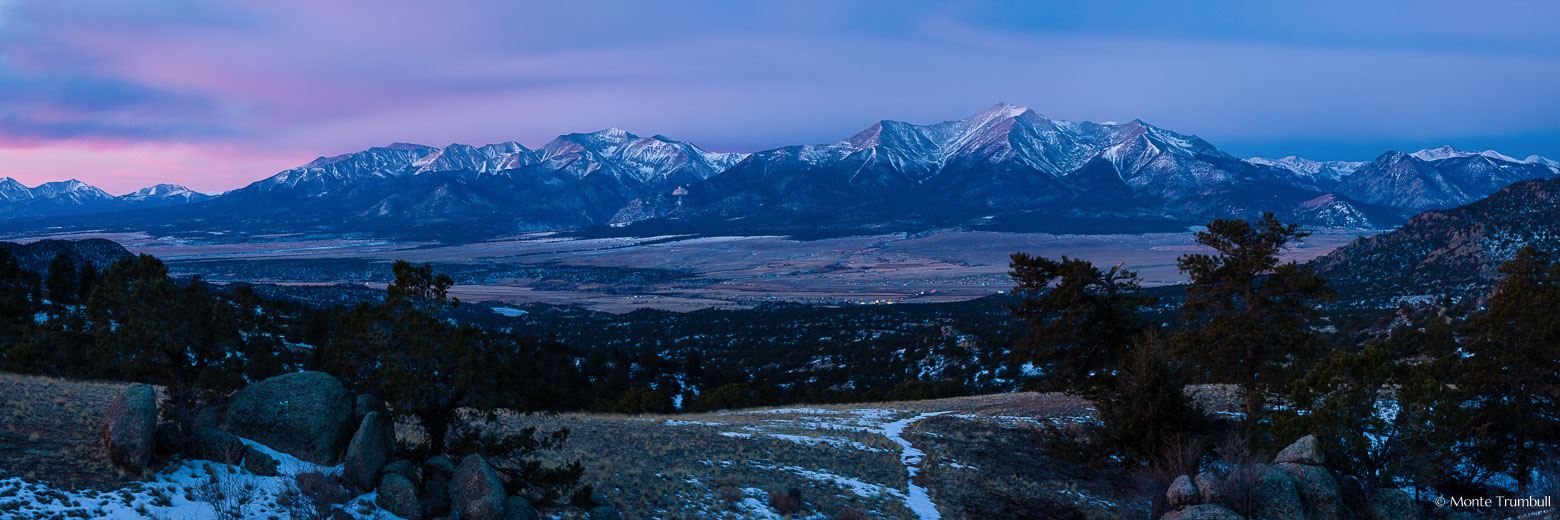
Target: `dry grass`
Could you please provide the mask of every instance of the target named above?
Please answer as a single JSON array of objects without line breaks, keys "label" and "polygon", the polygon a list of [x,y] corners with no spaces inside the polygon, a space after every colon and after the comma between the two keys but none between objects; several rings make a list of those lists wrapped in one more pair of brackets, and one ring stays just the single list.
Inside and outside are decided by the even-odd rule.
[{"label": "dry grass", "polygon": [[[1068,465],[1043,457],[1032,436],[1039,423],[1073,423],[1092,419],[1093,410],[1085,400],[1057,394],[1017,393],[910,402],[810,406],[674,415],[567,414],[552,416],[508,416],[503,421],[509,427],[568,428],[574,433],[557,461],[580,458],[586,467],[585,480],[621,508],[626,518],[751,518],[754,504],[776,514],[773,491],[799,489],[801,516],[843,514],[845,518],[914,518],[903,502],[908,474],[900,460],[900,446],[874,430],[883,423],[935,411],[953,412],[913,423],[902,436],[927,453],[917,484],[928,488],[947,518],[1003,518],[1002,512],[1084,511],[1098,518],[1110,518],[1108,501],[1129,502],[1109,489],[1126,489],[1093,470]],[[991,505],[998,502],[1033,502],[1032,496],[1048,496],[1045,507]],[[983,516],[977,509],[994,512]]]},{"label": "dry grass", "polygon": [[[912,423],[901,436],[926,453],[917,479],[948,519],[1032,517],[1061,518],[1114,518],[1140,507],[1123,475],[1047,457],[1035,434],[1042,424],[1075,425],[1093,420],[1095,410],[1083,399],[1056,394],[1017,393],[923,401],[744,410],[668,416],[632,416],[605,414],[503,415],[498,427],[512,430],[534,425],[545,431],[567,428],[573,432],[563,449],[543,455],[555,464],[578,459],[587,467],[584,480],[621,510],[625,518],[745,518],[777,514],[776,508],[796,509],[800,516],[901,519],[914,517],[905,504],[908,473],[900,459],[901,447],[878,431],[882,424],[931,412],[951,412]],[[11,475],[51,481],[56,488],[117,489],[133,478],[119,474],[106,463],[94,434],[110,400],[125,385],[0,374],[0,411],[6,419],[0,435],[0,467]],[[415,427],[397,425],[402,440],[413,440],[420,434]],[[1221,406],[1227,392],[1212,392],[1208,406]],[[772,502],[771,492],[784,489],[787,501]],[[552,512],[568,517],[579,512],[565,509]],[[799,491],[795,505],[789,500],[792,489]]]},{"label": "dry grass", "polygon": [[112,397],[128,385],[121,383],[87,382],[45,377],[0,373],[0,444],[0,468],[10,475],[50,481],[56,488],[72,490],[88,488],[102,490],[112,489],[140,476],[126,475],[108,463],[97,434]]}]

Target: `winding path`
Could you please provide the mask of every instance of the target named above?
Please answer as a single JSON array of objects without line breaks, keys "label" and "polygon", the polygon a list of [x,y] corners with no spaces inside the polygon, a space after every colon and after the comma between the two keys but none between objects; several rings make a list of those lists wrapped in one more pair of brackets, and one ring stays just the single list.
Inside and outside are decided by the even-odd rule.
[{"label": "winding path", "polygon": [[920,465],[925,454],[901,436],[906,427],[915,422],[931,417],[948,413],[948,411],[927,413],[882,425],[881,434],[901,446],[901,462],[906,466],[908,473],[908,496],[905,504],[922,520],[940,520],[941,516],[925,488],[915,484],[914,480],[920,470]]}]

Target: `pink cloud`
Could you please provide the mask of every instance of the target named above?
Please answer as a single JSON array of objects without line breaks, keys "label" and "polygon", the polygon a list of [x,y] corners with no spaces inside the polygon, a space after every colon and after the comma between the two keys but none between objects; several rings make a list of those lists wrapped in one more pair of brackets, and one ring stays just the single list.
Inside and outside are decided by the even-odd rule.
[{"label": "pink cloud", "polygon": [[268,155],[224,145],[166,143],[118,144],[95,144],[80,142],[60,142],[27,148],[0,148],[0,177],[9,176],[29,186],[35,186],[44,182],[75,178],[85,181],[115,195],[128,193],[147,186],[163,183],[181,184],[198,191],[220,191],[240,186],[311,159],[286,154]]}]

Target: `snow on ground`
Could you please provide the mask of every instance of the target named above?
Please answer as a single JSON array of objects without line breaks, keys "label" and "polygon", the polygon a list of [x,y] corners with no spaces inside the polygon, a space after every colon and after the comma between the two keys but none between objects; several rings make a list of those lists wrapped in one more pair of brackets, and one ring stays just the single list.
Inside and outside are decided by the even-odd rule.
[{"label": "snow on ground", "polygon": [[860,451],[877,452],[886,452],[890,450],[871,447],[857,441],[834,437],[820,437],[771,433],[762,434],[767,437],[795,442],[808,445],[827,445],[837,447],[849,447]]},{"label": "snow on ground", "polygon": [[492,307],[491,310],[495,313],[508,317],[516,317],[528,314],[527,311],[510,307]]},{"label": "snow on ground", "polygon": [[[246,439],[240,440],[277,460],[279,476],[269,477],[250,474],[239,467],[206,460],[183,460],[170,465],[145,482],[134,482],[121,489],[107,492],[92,490],[68,491],[53,489],[48,482],[27,480],[20,477],[0,478],[0,518],[92,518],[116,520],[172,519],[199,520],[220,518],[215,506],[202,489],[219,490],[225,495],[249,497],[238,509],[238,518],[253,519],[287,518],[288,514],[278,501],[299,473],[341,474],[342,466],[321,466],[307,462]],[[373,505],[374,493],[350,499],[342,508],[356,519],[396,519]]]},{"label": "snow on ground", "polygon": [[901,460],[908,470],[909,478],[907,484],[909,495],[906,500],[907,506],[923,520],[940,520],[940,514],[925,488],[916,484],[915,479],[919,472],[919,466],[925,454],[902,437],[903,430],[910,424],[931,417],[948,413],[949,412],[931,412],[883,425],[881,433],[902,447]]},{"label": "snow on ground", "polygon": [[[862,498],[884,497],[903,502],[920,520],[933,520],[941,517],[926,488],[916,483],[925,454],[902,436],[906,428],[917,421],[951,412],[945,411],[915,414],[904,410],[873,408],[831,410],[816,408],[781,408],[775,409],[726,412],[715,415],[716,421],[664,421],[670,425],[687,425],[692,424],[722,427],[721,436],[739,439],[764,437],[812,445],[822,445],[871,452],[894,452],[828,433],[833,432],[853,432],[879,435],[899,446],[900,464],[905,466],[908,477],[903,489],[869,482],[837,474],[791,465],[769,464],[759,461],[736,463],[729,461],[701,461],[706,464],[730,467],[741,466],[793,473],[812,480],[836,485]],[[1033,419],[1020,417],[997,417],[965,414],[973,418],[994,419],[1006,422],[1039,423]],[[744,505],[738,505],[758,518],[769,518],[774,513],[765,506],[762,512]],[[748,499],[762,506],[763,500]],[[722,419],[730,423],[715,422]]]}]

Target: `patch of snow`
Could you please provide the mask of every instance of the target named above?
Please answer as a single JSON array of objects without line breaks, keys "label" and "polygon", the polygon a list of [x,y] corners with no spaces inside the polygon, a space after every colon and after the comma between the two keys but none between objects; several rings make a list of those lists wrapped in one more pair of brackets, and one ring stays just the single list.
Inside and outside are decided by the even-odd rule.
[{"label": "patch of snow", "polygon": [[927,490],[914,482],[919,472],[919,465],[926,453],[914,448],[910,442],[902,437],[903,430],[910,424],[931,417],[948,413],[944,412],[931,412],[893,422],[883,425],[880,431],[883,435],[902,447],[901,461],[906,467],[909,475],[907,486],[909,491],[906,504],[921,520],[940,520],[941,516],[935,505],[930,499]]},{"label": "patch of snow", "polygon": [[[279,476],[270,477],[250,474],[238,467],[205,460],[185,460],[174,463],[146,482],[136,482],[114,491],[81,490],[69,491],[54,489],[47,482],[31,481],[18,477],[0,479],[0,495],[19,506],[6,510],[6,515],[64,518],[73,517],[121,520],[144,520],[150,518],[173,518],[193,520],[214,519],[220,517],[212,504],[197,500],[201,488],[215,479],[222,482],[225,489],[240,489],[250,498],[239,507],[243,518],[282,518],[288,513],[277,502],[298,474],[308,472],[339,474],[344,466],[322,466],[306,462],[246,439],[240,439],[244,443],[274,458],[278,463]],[[354,518],[393,518],[372,505],[373,493],[352,498],[342,509]]]},{"label": "patch of snow", "polygon": [[492,307],[491,310],[495,313],[508,317],[516,317],[528,314],[528,311],[512,308],[514,307]]}]

